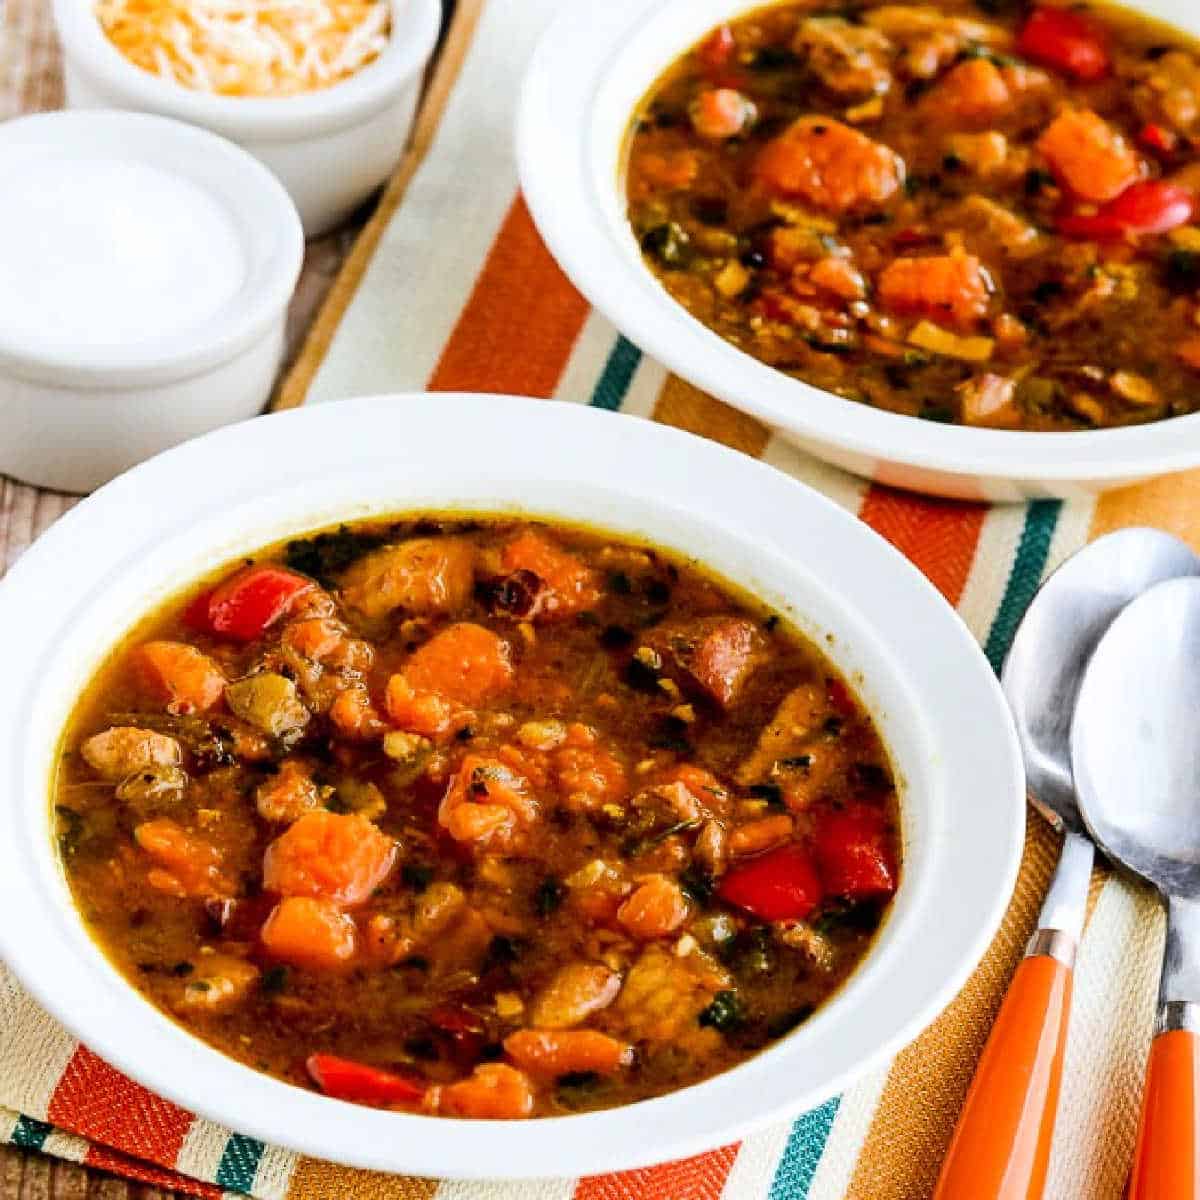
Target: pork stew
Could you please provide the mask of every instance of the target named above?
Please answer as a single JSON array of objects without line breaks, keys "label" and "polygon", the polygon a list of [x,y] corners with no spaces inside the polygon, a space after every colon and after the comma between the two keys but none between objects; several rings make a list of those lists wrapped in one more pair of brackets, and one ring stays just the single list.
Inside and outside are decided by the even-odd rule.
[{"label": "pork stew", "polygon": [[206,1042],[256,1069],[348,1101],[470,1119],[548,1116],[623,1104],[678,1089],[736,1065],[802,1023],[863,959],[897,885],[901,854],[893,770],[870,717],[826,659],[786,623],[688,560],[591,531],[546,523],[440,517],[358,523],[269,548],[168,604],[140,625],[102,667],[68,722],[54,801],[61,862],[85,924],[120,971],[150,1001]]}]

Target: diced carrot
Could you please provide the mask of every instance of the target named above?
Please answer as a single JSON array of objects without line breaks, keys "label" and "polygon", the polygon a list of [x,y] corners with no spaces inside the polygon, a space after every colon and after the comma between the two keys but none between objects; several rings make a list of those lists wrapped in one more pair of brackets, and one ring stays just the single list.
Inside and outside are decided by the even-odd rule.
[{"label": "diced carrot", "polygon": [[878,281],[878,297],[884,307],[901,314],[927,316],[942,323],[951,323],[960,327],[968,326],[986,313],[990,294],[989,281],[978,258],[967,255],[896,258],[883,270]]},{"label": "diced carrot", "polygon": [[344,737],[365,739],[376,736],[384,730],[383,724],[371,703],[365,687],[350,687],[338,693],[330,707],[328,714],[331,722]]},{"label": "diced carrot", "polygon": [[1176,357],[1188,366],[1196,370],[1200,370],[1200,336],[1185,339],[1176,346]]},{"label": "diced carrot", "polygon": [[519,825],[531,822],[537,816],[537,803],[529,796],[527,780],[499,760],[469,754],[464,758],[439,807],[438,821],[456,840],[484,845],[507,843]]},{"label": "diced carrot", "polygon": [[696,797],[703,807],[711,809],[715,801],[720,801],[728,797],[728,791],[712,773],[693,764],[684,763],[673,767],[660,779],[664,783],[681,782]]},{"label": "diced carrot", "polygon": [[565,806],[572,811],[587,811],[595,809],[606,803],[614,803],[624,798],[629,791],[624,766],[611,752],[602,747],[585,747],[561,746],[553,755],[555,781]]},{"label": "diced carrot", "polygon": [[138,825],[134,830],[134,840],[156,865],[148,874],[149,882],[158,889],[181,897],[200,898],[230,897],[235,890],[235,886],[222,870],[224,857],[221,851],[203,838],[186,830],[171,818],[157,818]]},{"label": "diced carrot", "polygon": [[732,831],[728,840],[728,847],[731,854],[736,855],[755,854],[789,838],[793,830],[793,822],[790,815],[781,813],[772,815],[741,825]]},{"label": "diced carrot", "polygon": [[904,177],[904,163],[891,149],[843,123],[821,116],[804,116],[764,147],[754,166],[755,177],[767,190],[786,196],[795,196],[834,213],[881,204],[897,192]]},{"label": "diced carrot", "polygon": [[427,1106],[445,1116],[475,1119],[519,1119],[531,1116],[534,1099],[533,1088],[527,1076],[521,1071],[502,1063],[485,1063],[475,1068],[472,1076],[453,1084],[431,1089],[427,1096]]},{"label": "diced carrot", "polygon": [[314,661],[320,661],[332,654],[345,639],[345,633],[337,622],[322,618],[312,618],[290,623],[283,631],[282,640],[283,645],[305,658]]},{"label": "diced carrot", "polygon": [[642,882],[619,908],[617,915],[618,922],[638,939],[649,940],[670,934],[686,920],[689,909],[687,899],[677,884],[664,876],[656,875]]},{"label": "diced carrot", "polygon": [[304,815],[268,847],[264,857],[263,886],[265,890],[287,896],[302,896],[327,899],[350,905],[363,903],[386,877],[394,864],[397,853],[396,843],[364,816],[317,810]]},{"label": "diced carrot", "polygon": [[1142,176],[1143,167],[1137,153],[1122,135],[1092,110],[1071,109],[1061,113],[1043,132],[1036,145],[1057,178],[1080,198],[1098,203],[1111,200]]},{"label": "diced carrot", "polygon": [[513,673],[508,643],[489,630],[476,624],[464,622],[452,625],[437,634],[415,652],[404,666],[403,675],[415,690],[433,692],[462,705],[478,705],[490,700],[508,688],[512,681]]},{"label": "diced carrot", "polygon": [[688,187],[695,181],[699,168],[699,157],[694,151],[683,149],[667,153],[644,151],[637,155],[637,170],[634,177],[644,180],[659,190],[668,191],[680,190]]},{"label": "diced carrot", "polygon": [[281,763],[278,773],[261,783],[256,790],[256,807],[260,816],[267,820],[282,823],[291,823],[320,806],[320,793],[312,778],[311,768],[303,762],[290,759]]},{"label": "diced carrot", "polygon": [[862,275],[846,258],[830,256],[816,262],[808,273],[807,278],[819,287],[845,300],[861,300],[866,294],[866,285]]},{"label": "diced carrot", "polygon": [[596,1030],[535,1030],[525,1029],[511,1034],[504,1041],[505,1052],[518,1066],[531,1073],[548,1076],[556,1076],[576,1072],[593,1072],[603,1075],[614,1074],[632,1061],[632,1046]]},{"label": "diced carrot", "polygon": [[738,136],[756,117],[756,108],[752,101],[735,89],[726,87],[712,89],[706,89],[697,96],[691,108],[691,121],[696,132],[703,137],[718,140]]},{"label": "diced carrot", "polygon": [[176,715],[185,715],[208,710],[221,700],[227,680],[216,662],[193,646],[186,643],[165,640],[147,642],[136,651],[136,662],[146,683],[167,703],[167,710]]},{"label": "diced carrot", "polygon": [[273,957],[299,967],[317,970],[336,969],[348,965],[355,956],[357,938],[354,920],[333,901],[310,897],[293,896],[283,898],[268,916],[260,935],[263,946]]},{"label": "diced carrot", "polygon": [[558,546],[537,531],[526,530],[505,546],[501,554],[501,566],[510,573],[522,570],[532,571],[549,589],[551,594],[541,606],[538,616],[545,619],[572,615],[595,604],[599,597],[596,575],[581,559]]},{"label": "diced carrot", "polygon": [[389,720],[399,729],[433,738],[439,737],[451,730],[455,717],[455,706],[444,697],[434,692],[415,689],[403,673],[390,676],[385,690],[384,707]]},{"label": "diced carrot", "polygon": [[988,121],[1004,111],[1012,102],[1012,94],[999,69],[986,58],[980,57],[964,60],[951,69],[926,95],[925,103],[943,118],[950,117],[967,122]]}]

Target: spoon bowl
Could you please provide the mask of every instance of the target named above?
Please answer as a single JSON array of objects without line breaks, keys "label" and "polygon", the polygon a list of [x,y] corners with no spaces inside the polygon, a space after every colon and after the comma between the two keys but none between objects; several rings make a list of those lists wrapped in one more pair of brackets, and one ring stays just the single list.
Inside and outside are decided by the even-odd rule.
[{"label": "spoon bowl", "polygon": [[1072,734],[1073,759],[1088,828],[1108,856],[1169,895],[1200,896],[1200,618],[1200,579],[1180,579],[1160,584],[1133,602],[1113,621],[1092,658],[1079,692]]},{"label": "spoon bowl", "polygon": [[1166,900],[1168,919],[1154,1040],[1150,1051],[1134,1163],[1127,1195],[1130,1200],[1197,1200],[1200,1194],[1200,722],[1200,578],[1181,578],[1159,584],[1128,605],[1112,623],[1092,656],[1079,690],[1071,731],[1072,763],[1083,818],[1096,841],[1112,861],[1155,886]]}]

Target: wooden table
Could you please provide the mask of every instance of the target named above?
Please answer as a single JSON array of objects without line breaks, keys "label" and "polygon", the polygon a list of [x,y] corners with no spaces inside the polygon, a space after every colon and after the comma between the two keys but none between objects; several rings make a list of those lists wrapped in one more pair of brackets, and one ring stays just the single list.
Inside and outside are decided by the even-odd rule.
[{"label": "wooden table", "polygon": [[[0,120],[28,112],[60,108],[63,102],[60,57],[49,14],[50,0],[0,0]],[[183,1194],[132,1183],[70,1163],[7,1146],[0,1146],[0,1200],[185,1200]],[[373,200],[340,229],[307,245],[303,270],[288,313],[286,359],[280,376],[287,370],[357,234],[375,206]],[[25,545],[69,506],[70,499],[30,488],[0,475],[0,574]],[[449,13],[455,0],[442,0]]]}]

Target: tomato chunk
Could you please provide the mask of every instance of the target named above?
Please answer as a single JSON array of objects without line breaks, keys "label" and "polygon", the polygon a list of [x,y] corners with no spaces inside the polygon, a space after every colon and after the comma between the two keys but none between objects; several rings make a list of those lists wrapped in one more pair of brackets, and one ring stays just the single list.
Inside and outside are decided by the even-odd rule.
[{"label": "tomato chunk", "polygon": [[423,1084],[405,1076],[333,1055],[317,1053],[309,1056],[305,1065],[310,1076],[324,1094],[340,1099],[364,1104],[413,1106],[419,1104],[427,1091]]},{"label": "tomato chunk", "polygon": [[268,847],[264,857],[263,884],[265,890],[287,896],[302,896],[327,899],[350,905],[364,902],[392,869],[397,853],[396,843],[366,818],[357,814],[340,814],[317,809],[301,817]]},{"label": "tomato chunk", "polygon": [[284,897],[268,916],[260,935],[263,946],[273,957],[299,967],[314,970],[335,970],[347,966],[354,958],[357,947],[357,930],[353,920],[336,902],[308,897]]},{"label": "tomato chunk", "polygon": [[765,920],[800,920],[807,916],[822,899],[822,886],[815,867],[807,851],[797,844],[789,844],[764,854],[732,869],[723,876],[717,893],[721,898]]},{"label": "tomato chunk", "polygon": [[824,814],[812,838],[821,878],[828,892],[854,900],[883,897],[894,892],[896,885],[896,868],[890,848],[885,815],[882,810],[868,805],[860,804]]},{"label": "tomato chunk", "polygon": [[438,1089],[432,1093],[435,1108],[443,1115],[474,1119],[518,1119],[530,1116],[533,1110],[534,1096],[532,1085],[524,1073],[503,1063],[486,1063],[476,1067],[471,1077]]},{"label": "tomato chunk", "polygon": [[1102,34],[1095,26],[1077,13],[1064,8],[1037,8],[1025,23],[1018,37],[1017,49],[1024,56],[1086,82],[1098,80],[1107,74],[1110,66],[1109,54]]},{"label": "tomato chunk", "polygon": [[1061,218],[1057,223],[1058,230],[1068,236],[1100,240],[1118,240],[1130,236],[1162,234],[1191,221],[1196,201],[1192,193],[1176,185],[1160,180],[1151,180],[1133,184],[1118,196],[1094,213],[1086,214],[1074,213]]},{"label": "tomato chunk", "polygon": [[1101,203],[1113,199],[1138,180],[1142,172],[1142,165],[1137,154],[1122,135],[1097,114],[1089,110],[1068,110],[1058,115],[1042,134],[1036,145],[1058,180],[1080,198]]},{"label": "tomato chunk", "polygon": [[280,567],[264,565],[246,567],[195,599],[184,613],[185,622],[194,628],[240,641],[252,641],[287,613],[298,596],[315,588],[314,582],[306,577]]}]

